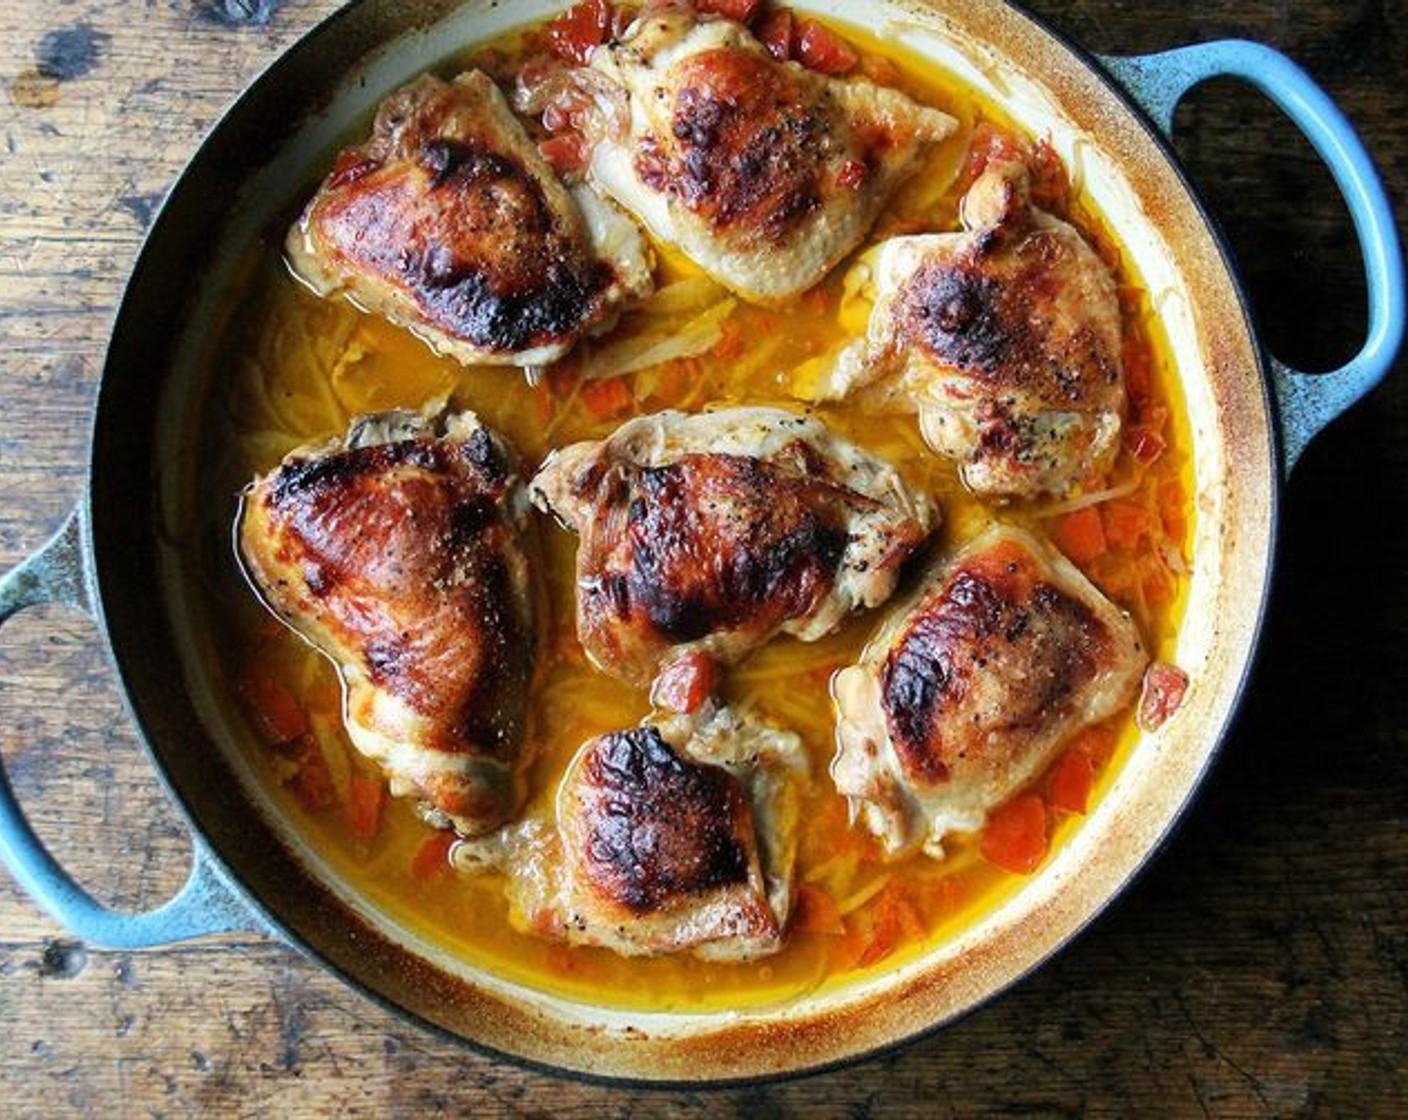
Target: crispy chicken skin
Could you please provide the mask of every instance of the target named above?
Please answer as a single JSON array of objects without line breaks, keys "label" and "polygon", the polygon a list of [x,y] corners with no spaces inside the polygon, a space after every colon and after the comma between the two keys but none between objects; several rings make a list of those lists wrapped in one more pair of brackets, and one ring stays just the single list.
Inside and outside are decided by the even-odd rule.
[{"label": "crispy chicken skin", "polygon": [[863,239],[897,184],[917,170],[925,154],[954,131],[957,122],[942,112],[919,105],[901,93],[859,79],[843,82],[818,75],[795,63],[778,63],[739,23],[697,17],[688,10],[669,8],[644,13],[619,40],[597,48],[590,62],[591,82],[603,79],[627,102],[624,112],[598,112],[588,124],[591,180],[642,221],[663,241],[676,246],[721,283],[747,299],[763,303],[782,302],[812,286]]},{"label": "crispy chicken skin", "polygon": [[514,922],[540,936],[639,956],[684,952],[715,960],[745,960],[779,950],[793,899],[793,874],[801,789],[809,768],[798,736],[712,706],[693,717],[678,716],[600,735],[584,745],[568,768],[557,793],[554,823],[537,820],[466,846],[455,856],[461,867],[498,866],[506,873]]},{"label": "crispy chicken skin", "polygon": [[838,789],[891,855],[905,853],[922,844],[930,855],[941,856],[945,834],[979,828],[989,810],[1024,787],[1076,731],[1114,715],[1136,695],[1147,656],[1134,624],[1057,552],[1023,530],[997,526],[932,572],[911,602],[896,608],[866,649],[861,662],[838,673],[832,688],[838,711],[838,749],[831,771]]},{"label": "crispy chicken skin", "polygon": [[838,380],[843,387],[898,373],[898,388],[917,408],[924,437],[934,450],[957,461],[966,485],[983,495],[1028,495],[1063,492],[1088,474],[1106,470],[1118,448],[1125,397],[1122,372],[1120,311],[1113,274],[1073,227],[1030,204],[1028,169],[1016,161],[991,165],[974,183],[961,204],[965,232],[892,238],[879,248],[873,268],[877,299],[866,338],[843,355]]},{"label": "crispy chicken skin", "polygon": [[428,417],[409,411],[362,418],[343,439],[320,448],[298,450],[247,489],[237,533],[246,572],[266,603],[294,630],[337,663],[345,685],[345,724],[353,744],[385,770],[394,793],[421,798],[435,819],[470,834],[498,826],[516,814],[523,800],[522,776],[529,759],[524,736],[527,694],[534,661],[535,634],[528,565],[521,537],[528,509],[504,444],[469,412]]},{"label": "crispy chicken skin", "polygon": [[584,191],[574,196],[557,180],[491,80],[474,70],[448,82],[426,75],[400,90],[380,105],[369,141],[344,151],[286,241],[286,255],[296,275],[321,295],[344,294],[358,305],[412,330],[438,351],[466,363],[544,364],[563,356],[581,336],[610,328],[623,301],[649,293],[652,284],[645,241],[629,219]]},{"label": "crispy chicken skin", "polygon": [[575,444],[554,452],[531,483],[532,500],[581,536],[577,561],[577,618],[579,639],[598,668],[633,683],[646,684],[665,666],[696,650],[727,665],[781,631],[812,641],[831,631],[855,608],[876,606],[891,595],[902,562],[924,542],[939,515],[924,496],[910,490],[891,466],[833,435],[818,421],[773,408],[751,407],[694,415],[668,411],[626,422],[606,441]]}]

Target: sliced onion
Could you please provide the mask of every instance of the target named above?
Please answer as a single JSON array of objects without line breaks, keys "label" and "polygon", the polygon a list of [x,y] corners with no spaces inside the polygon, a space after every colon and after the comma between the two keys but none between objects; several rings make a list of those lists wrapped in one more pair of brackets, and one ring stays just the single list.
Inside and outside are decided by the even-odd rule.
[{"label": "sliced onion", "polygon": [[888,885],[892,876],[882,874],[844,900],[837,902],[837,910],[843,917],[858,909],[877,895]]},{"label": "sliced onion", "polygon": [[1055,503],[1036,512],[1035,516],[1040,519],[1046,519],[1068,514],[1115,499],[1125,497],[1131,494],[1139,487],[1140,480],[1137,476],[1114,487],[1090,492],[1062,502]]},{"label": "sliced onion", "polygon": [[648,299],[637,308],[638,313],[649,315],[669,315],[693,312],[716,305],[724,294],[721,286],[707,277],[700,276],[678,280],[659,289]]},{"label": "sliced onion", "polygon": [[736,299],[724,299],[676,331],[668,334],[651,333],[623,340],[597,350],[584,361],[579,372],[581,379],[592,380],[621,376],[677,359],[696,357],[710,350],[722,337],[722,324],[736,307]]},{"label": "sliced onion", "polygon": [[1159,543],[1159,549],[1164,562],[1173,573],[1180,576],[1186,576],[1189,570],[1181,551],[1168,540],[1162,539]]}]

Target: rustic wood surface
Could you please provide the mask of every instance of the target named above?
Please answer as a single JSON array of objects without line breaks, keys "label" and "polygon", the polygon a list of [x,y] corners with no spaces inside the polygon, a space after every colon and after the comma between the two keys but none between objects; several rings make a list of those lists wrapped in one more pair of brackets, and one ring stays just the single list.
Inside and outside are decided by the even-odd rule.
[{"label": "rustic wood surface", "polygon": [[[1408,1116],[1408,682],[1402,650],[1408,642],[1408,379],[1402,371],[1309,450],[1289,491],[1274,609],[1244,714],[1187,823],[1149,872],[1071,948],[1013,992],[949,1030],[866,1065],[782,1085],[716,1093],[625,1091],[529,1073],[484,1059],[397,1020],[275,941],[235,936],[153,953],[109,953],[72,942],[0,873],[0,1115],[488,1115],[872,1116],[877,1115]],[[248,79],[335,4],[330,0],[84,0],[40,3],[0,0],[0,569],[21,560],[56,528],[82,488],[90,412],[113,308],[152,210],[212,120]],[[61,608],[25,612],[0,638],[0,745],[10,775],[48,842],[99,896],[121,906],[151,906],[179,887],[189,846],[136,745],[89,621]],[[1363,279],[1341,204],[1304,141],[1259,98],[1229,83],[1200,91],[1180,113],[1180,149],[1235,243],[1272,349],[1294,364],[1324,369],[1354,351],[1363,330]],[[1097,50],[1139,51],[1234,34],[1274,43],[1308,66],[1357,123],[1384,170],[1401,218],[1408,210],[1408,2],[1399,0],[1206,0],[1197,6],[1116,0],[1033,0],[1037,11]]]}]

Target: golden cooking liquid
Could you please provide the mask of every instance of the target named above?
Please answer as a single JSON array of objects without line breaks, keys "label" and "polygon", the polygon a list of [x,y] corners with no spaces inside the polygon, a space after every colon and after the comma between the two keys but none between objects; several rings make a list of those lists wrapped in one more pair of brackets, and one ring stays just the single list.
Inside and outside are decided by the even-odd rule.
[{"label": "golden cooking liquid", "polygon": [[[312,731],[323,741],[340,791],[353,771],[371,773],[341,731],[337,677],[329,663],[265,613],[238,575],[228,539],[238,490],[253,474],[269,471],[291,448],[341,435],[355,416],[392,407],[415,407],[447,395],[508,437],[519,453],[526,479],[554,446],[604,437],[630,415],[743,403],[798,407],[793,370],[863,331],[865,307],[843,298],[845,262],[814,292],[781,311],[738,305],[733,315],[746,345],[739,356],[686,359],[625,377],[633,403],[618,415],[599,419],[585,403],[580,382],[551,376],[534,387],[516,368],[468,368],[437,356],[412,335],[341,301],[319,300],[289,277],[277,253],[282,231],[273,231],[252,264],[218,353],[224,365],[206,427],[208,526],[203,575],[222,675],[232,686],[253,660],[272,672],[308,710]],[[951,836],[942,863],[919,856],[886,865],[873,841],[848,827],[846,806],[829,779],[834,729],[827,684],[834,669],[857,660],[886,608],[857,615],[835,635],[811,644],[781,636],[728,673],[725,698],[798,733],[810,754],[813,775],[800,838],[798,880],[825,891],[844,914],[846,935],[792,932],[776,956],[735,964],[705,962],[686,956],[645,959],[549,943],[510,926],[501,877],[447,871],[417,879],[410,866],[431,832],[406,801],[390,800],[373,839],[354,837],[338,806],[308,813],[287,788],[291,763],[248,731],[241,742],[251,768],[280,812],[350,885],[388,916],[462,959],[522,985],[594,1004],[652,1010],[700,1011],[770,1006],[896,966],[969,926],[1021,888],[1025,880],[982,859],[975,836]],[[531,732],[539,754],[531,773],[532,809],[550,807],[560,775],[583,742],[605,731],[632,726],[650,711],[647,695],[590,668],[573,630],[575,537],[539,516],[547,619]],[[895,230],[955,228],[958,194],[955,184],[975,123],[983,118],[1017,133],[1002,113],[891,43],[862,42],[898,66],[906,92],[957,117],[961,129],[898,196],[869,241]],[[952,464],[927,451],[912,416],[866,416],[841,403],[814,410],[834,431],[894,463],[909,483],[939,499],[945,519],[936,547],[948,550],[977,534],[995,514],[962,487]],[[1156,398],[1171,408],[1167,451],[1143,476],[1134,501],[1172,480],[1194,493],[1185,412],[1162,332],[1139,280],[1120,259],[1114,237],[1077,194],[1071,216],[1119,270],[1127,332],[1150,353]],[[904,886],[923,930],[909,929],[895,951],[866,966],[858,964],[874,934],[876,900],[892,882]],[[1186,592],[1186,579],[1176,573],[1172,598],[1149,607],[1138,590],[1115,597],[1134,614],[1153,656],[1170,655]],[[1120,745],[1096,779],[1092,813],[1137,739],[1131,711],[1117,721]],[[703,274],[677,254],[657,246],[659,283]],[[1080,825],[1081,817],[1054,811],[1050,860]],[[1009,503],[1002,518],[1042,529],[1041,504]],[[627,316],[613,339],[641,328],[641,316]],[[1122,454],[1115,481],[1135,470]]]}]

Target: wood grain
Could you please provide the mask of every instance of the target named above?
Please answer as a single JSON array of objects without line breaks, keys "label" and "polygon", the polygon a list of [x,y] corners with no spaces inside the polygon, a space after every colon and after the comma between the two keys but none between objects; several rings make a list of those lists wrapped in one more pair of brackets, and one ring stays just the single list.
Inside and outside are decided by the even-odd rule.
[{"label": "wood grain", "polygon": [[[403,1023],[280,945],[256,937],[226,937],[141,955],[78,946],[0,875],[0,1110],[7,1116],[629,1116],[661,1112],[688,1117],[1026,1114],[1044,1116],[1384,1116],[1408,1114],[1408,695],[1402,651],[1408,643],[1408,383],[1401,371],[1309,450],[1288,493],[1276,597],[1243,717],[1187,823],[1150,871],[1070,949],[1005,997],[945,1032],[854,1068],[777,1086],[713,1093],[627,1091],[569,1081],[493,1062]],[[18,562],[50,534],[82,491],[89,420],[106,330],[153,207],[220,110],[256,72],[334,5],[329,1],[0,3],[0,453],[0,568]],[[21,615],[0,635],[0,752],[45,838],[105,901],[149,907],[179,887],[189,846],[133,738],[91,622],[48,607]],[[1270,347],[1290,362],[1325,369],[1354,351],[1364,326],[1363,278],[1342,207],[1308,145],[1256,95],[1219,83],[1197,93],[1179,114],[1179,148],[1236,248]],[[1359,126],[1384,171],[1402,219],[1408,212],[1408,4],[1400,0],[1208,0],[1197,6],[1046,0],[1029,5],[1095,50],[1139,51],[1232,34],[1276,44],[1309,67]]]}]

